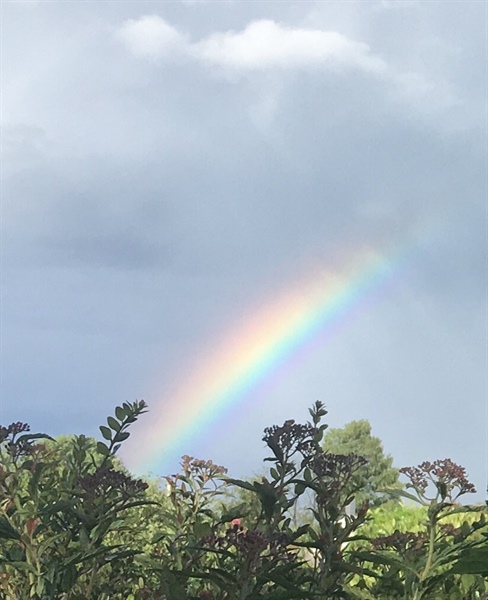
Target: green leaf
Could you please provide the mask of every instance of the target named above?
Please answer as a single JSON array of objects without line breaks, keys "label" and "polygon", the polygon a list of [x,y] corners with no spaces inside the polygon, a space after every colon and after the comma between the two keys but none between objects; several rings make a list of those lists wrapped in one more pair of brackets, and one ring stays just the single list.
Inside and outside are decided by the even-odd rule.
[{"label": "green leaf", "polygon": [[277,584],[282,587],[286,590],[293,592],[293,597],[298,599],[299,598],[306,598],[310,596],[305,592],[301,590],[287,577],[275,572],[271,572],[268,576],[269,580]]},{"label": "green leaf", "polygon": [[7,539],[13,539],[17,540],[20,539],[20,534],[12,526],[9,522],[4,516],[0,516],[0,538]]},{"label": "green leaf", "polygon": [[241,518],[249,514],[249,506],[245,503],[240,503],[238,506],[230,508],[230,509],[222,514],[219,520],[219,523],[229,523],[233,520],[237,518]]},{"label": "green leaf", "polygon": [[462,533],[466,538],[471,532],[471,528],[470,524],[466,521],[463,521],[461,528]]},{"label": "green leaf", "polygon": [[35,466],[33,475],[28,487],[29,487],[29,492],[34,496],[36,495],[40,478],[47,463],[39,462]]},{"label": "green leaf", "polygon": [[105,456],[109,456],[110,452],[109,448],[102,442],[97,442],[97,452],[102,455]]},{"label": "green leaf", "polygon": [[125,417],[126,419],[127,414],[126,410],[121,406],[117,406],[115,410],[116,417],[121,421],[124,421]]},{"label": "green leaf", "polygon": [[169,535],[165,532],[158,532],[160,533],[155,533],[151,539],[151,543],[154,544],[158,543],[159,542],[168,536]]},{"label": "green leaf", "polygon": [[124,432],[120,431],[115,435],[114,440],[114,442],[122,442],[127,439],[130,435],[130,433],[128,432]]},{"label": "green leaf", "polygon": [[274,480],[279,480],[280,478],[280,476],[277,470],[276,469],[272,467],[270,470],[270,473]]},{"label": "green leaf", "polygon": [[392,497],[393,498],[400,498],[400,497],[408,499],[418,504],[419,502],[419,498],[413,494],[410,493],[400,489],[390,488],[384,488],[384,493]]},{"label": "green leaf", "polygon": [[200,519],[197,519],[194,524],[193,529],[193,533],[197,539],[211,534],[211,526],[209,523],[201,521]]},{"label": "green leaf", "polygon": [[303,535],[307,533],[309,533],[309,531],[311,527],[309,524],[307,524],[300,527],[294,532],[292,533],[291,537],[292,541],[296,541]]},{"label": "green leaf", "polygon": [[41,598],[44,590],[45,582],[43,578],[39,578],[37,584],[36,589],[35,587],[36,595]]},{"label": "green leaf", "polygon": [[459,574],[476,574],[484,576],[488,576],[488,545],[484,545],[477,548],[472,548],[462,553],[458,561],[452,567],[451,572]]},{"label": "green leaf", "polygon": [[313,437],[313,441],[318,444],[320,443],[323,437],[323,431],[319,430],[318,430],[316,434]]},{"label": "green leaf", "polygon": [[136,501],[125,504],[118,507],[113,510],[117,512],[128,510],[130,508],[141,506],[160,506],[160,503],[156,501],[144,500],[139,500],[141,501]]},{"label": "green leaf", "polygon": [[357,585],[347,585],[346,590],[353,598],[357,598],[361,600],[376,600],[376,596],[372,595],[367,589],[358,588],[360,587]]},{"label": "green leaf", "polygon": [[37,433],[39,434],[24,434],[17,438],[16,442],[29,442],[33,440],[40,439],[48,439],[54,441],[56,441],[52,437],[46,434],[42,433]]},{"label": "green leaf", "polygon": [[225,481],[234,485],[241,488],[245,489],[249,491],[256,492],[256,488],[250,483],[246,481],[230,478],[225,478]]},{"label": "green leaf", "polygon": [[475,576],[472,574],[463,574],[461,577],[461,581],[464,587],[468,590],[475,584],[476,580]]},{"label": "green leaf", "polygon": [[118,432],[120,431],[121,427],[121,425],[114,417],[110,416],[107,418],[107,422],[110,428],[115,431]]},{"label": "green leaf", "polygon": [[435,484],[440,495],[442,499],[445,499],[447,495],[447,485],[445,482],[441,481],[440,482],[436,482]]},{"label": "green leaf", "polygon": [[67,512],[72,509],[76,501],[73,497],[72,499],[58,501],[51,504],[45,506],[40,509],[39,514],[42,515],[50,515],[54,514],[58,512]]},{"label": "green leaf", "polygon": [[107,427],[102,425],[99,428],[102,434],[102,435],[106,440],[111,441],[112,439],[112,434],[111,430]]},{"label": "green leaf", "polygon": [[13,568],[19,571],[25,571],[30,573],[37,574],[36,569],[31,565],[25,562],[15,561],[9,561],[8,565]]},{"label": "green leaf", "polygon": [[364,551],[354,552],[354,556],[358,557],[363,560],[365,560],[374,564],[385,565],[389,565],[393,566],[398,565],[404,566],[401,560],[392,557],[385,554],[377,554],[372,552]]}]

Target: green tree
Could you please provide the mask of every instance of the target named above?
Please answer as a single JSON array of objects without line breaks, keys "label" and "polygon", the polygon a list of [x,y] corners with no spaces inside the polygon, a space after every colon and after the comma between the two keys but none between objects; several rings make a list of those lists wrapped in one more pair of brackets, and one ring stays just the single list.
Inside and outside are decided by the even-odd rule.
[{"label": "green tree", "polygon": [[354,454],[364,457],[368,462],[355,473],[354,479],[350,484],[360,490],[355,497],[356,507],[360,507],[367,501],[373,506],[377,506],[389,500],[391,496],[384,490],[389,489],[401,489],[402,485],[399,480],[399,471],[393,467],[393,458],[389,455],[385,455],[381,440],[377,437],[372,435],[371,424],[366,420],[351,421],[342,428],[329,429],[324,436],[323,449],[330,453],[347,455]]}]

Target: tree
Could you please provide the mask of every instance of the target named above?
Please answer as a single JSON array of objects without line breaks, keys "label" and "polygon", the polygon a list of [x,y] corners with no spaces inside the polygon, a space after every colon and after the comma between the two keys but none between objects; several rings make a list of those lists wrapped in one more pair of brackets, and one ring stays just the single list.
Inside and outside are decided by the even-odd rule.
[{"label": "tree", "polygon": [[355,499],[356,507],[359,507],[367,501],[374,507],[389,500],[390,496],[387,492],[381,491],[388,488],[401,489],[402,485],[399,480],[399,471],[393,467],[393,458],[389,455],[385,455],[381,440],[377,437],[372,435],[370,422],[366,420],[351,421],[342,428],[329,429],[324,436],[323,449],[333,454],[355,454],[363,457],[369,462],[359,469],[355,475],[352,485],[359,487],[361,491],[357,493]]}]

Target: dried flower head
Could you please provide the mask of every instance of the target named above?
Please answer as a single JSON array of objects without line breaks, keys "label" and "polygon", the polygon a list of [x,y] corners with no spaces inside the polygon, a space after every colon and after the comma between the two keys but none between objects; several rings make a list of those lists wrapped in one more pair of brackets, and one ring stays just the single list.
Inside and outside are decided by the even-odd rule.
[{"label": "dried flower head", "polygon": [[5,440],[9,439],[10,442],[13,442],[15,438],[18,434],[30,431],[30,427],[28,424],[21,422],[14,422],[7,426],[0,426],[0,443],[4,442]]},{"label": "dried flower head", "polygon": [[33,446],[28,441],[21,438],[18,441],[16,438],[19,434],[31,431],[28,424],[21,422],[14,422],[6,427],[4,426],[0,426],[0,444],[5,443],[5,447],[8,454],[14,459],[21,456],[30,454]]},{"label": "dried flower head", "polygon": [[456,537],[462,533],[462,529],[454,526],[453,524],[448,523],[446,524],[439,524],[439,528],[443,535],[448,536]]},{"label": "dried flower head", "polygon": [[98,469],[92,474],[88,474],[78,479],[78,485],[82,488],[84,492],[82,497],[90,502],[100,497],[104,497],[109,493],[113,491],[117,493],[123,501],[128,500],[137,496],[147,489],[148,485],[141,480],[134,479],[120,471],[104,467]]},{"label": "dried flower head", "polygon": [[404,554],[410,550],[417,551],[421,549],[428,539],[428,535],[424,532],[417,533],[409,532],[400,532],[398,529],[393,534],[386,536],[381,536],[372,540],[373,546],[378,549],[393,549],[402,554]]},{"label": "dried flower head", "polygon": [[420,496],[424,498],[429,484],[433,484],[441,498],[452,502],[462,495],[468,493],[476,493],[476,488],[467,478],[465,468],[455,463],[450,459],[447,458],[442,460],[437,460],[433,462],[425,461],[416,467],[405,467],[400,469],[400,473],[405,474],[410,480],[410,487],[414,488]]},{"label": "dried flower head", "polygon": [[310,424],[299,424],[292,420],[288,420],[281,426],[274,426],[266,428],[264,432],[263,440],[275,453],[278,452],[286,456],[290,457],[318,432],[317,428]]},{"label": "dried flower head", "polygon": [[360,468],[367,464],[367,460],[364,458],[355,454],[343,455],[324,452],[315,456],[312,461],[311,467],[315,474],[320,477],[332,477],[339,480],[349,480],[352,475]]},{"label": "dried flower head", "polygon": [[[201,460],[188,455],[183,455],[181,464],[183,473],[186,477],[193,477],[198,479],[203,483],[205,483],[220,475],[226,474],[227,470],[225,467],[218,465],[209,460]],[[177,478],[177,475],[172,476]]]},{"label": "dried flower head", "polygon": [[258,530],[244,530],[243,526],[235,525],[226,530],[225,535],[219,535],[215,534],[202,539],[203,545],[212,549],[234,554],[246,562],[251,572],[258,572],[261,561],[265,559],[273,559],[288,562],[294,559],[295,555],[289,549],[290,542],[286,535],[282,534],[276,534],[268,535]]}]

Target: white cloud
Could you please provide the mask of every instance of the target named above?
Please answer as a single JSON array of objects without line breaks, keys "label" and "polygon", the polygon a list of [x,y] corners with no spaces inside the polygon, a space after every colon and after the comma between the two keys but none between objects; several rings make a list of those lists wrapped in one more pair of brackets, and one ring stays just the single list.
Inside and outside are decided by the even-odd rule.
[{"label": "white cloud", "polygon": [[[128,20],[117,30],[117,35],[134,55],[144,59],[169,60],[185,59],[216,71],[221,75],[233,77],[248,73],[273,72],[277,74],[291,70],[324,69],[335,72],[353,69],[371,75],[389,85],[389,96],[396,102],[405,103],[416,111],[424,112],[431,117],[433,113],[442,113],[460,104],[447,81],[412,70],[405,71],[391,64],[373,52],[368,44],[354,39],[337,31],[299,27],[289,27],[270,19],[254,20],[238,31],[232,30],[214,33],[195,41],[158,16],[144,16],[137,20]],[[261,125],[271,122],[279,104],[280,92],[274,90],[276,81],[271,85],[268,80],[259,100],[251,109],[253,119]]]},{"label": "white cloud", "polygon": [[285,27],[272,20],[261,20],[252,22],[239,32],[231,31],[214,33],[193,44],[186,36],[159,16],[144,16],[137,20],[129,19],[117,30],[117,36],[122,39],[134,55],[144,58],[172,58],[184,54],[206,65],[220,67],[236,71],[254,71],[274,69],[295,69],[326,65],[330,67],[356,67],[369,72],[383,72],[386,68],[385,61],[372,55],[367,44],[355,41],[335,31]]},{"label": "white cloud", "polygon": [[212,65],[241,70],[263,70],[273,68],[285,69],[324,65],[325,64],[334,65],[355,66],[368,71],[383,71],[386,66],[382,60],[371,55],[369,47],[365,43],[356,42],[337,32],[285,27],[271,20],[253,21],[241,32],[216,33],[193,45],[192,52],[196,58]]},{"label": "white cloud", "polygon": [[144,58],[162,58],[167,57],[179,52],[187,44],[186,36],[173,27],[160,17],[155,15],[144,16],[137,20],[131,19],[127,20],[117,31],[117,35],[128,47],[131,52],[136,56]]}]

